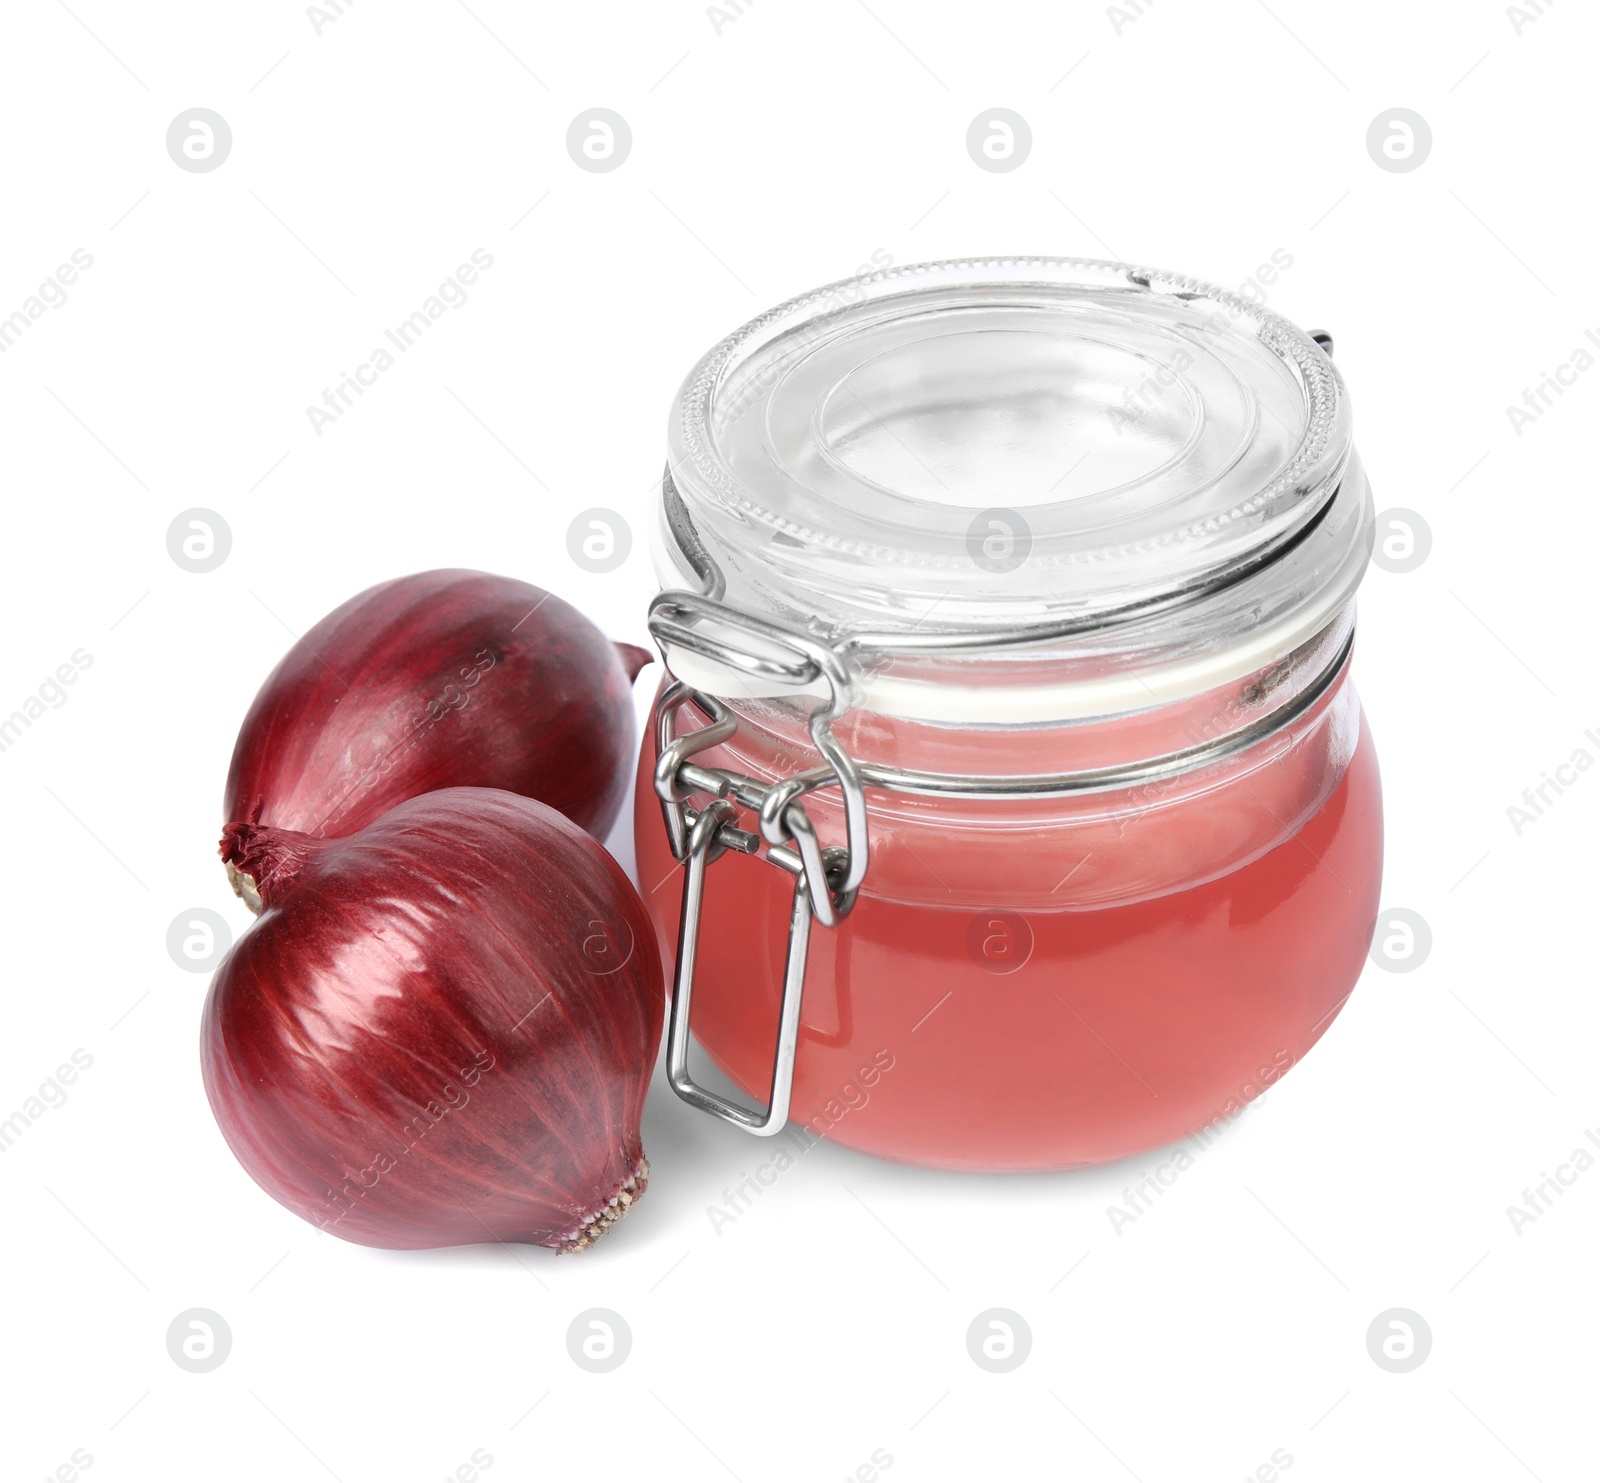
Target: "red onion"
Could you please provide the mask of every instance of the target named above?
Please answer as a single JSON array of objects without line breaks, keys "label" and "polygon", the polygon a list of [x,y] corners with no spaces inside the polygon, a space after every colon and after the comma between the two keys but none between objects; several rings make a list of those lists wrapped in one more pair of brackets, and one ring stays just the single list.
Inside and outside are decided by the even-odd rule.
[{"label": "red onion", "polygon": [[592,1243],[641,1195],[648,1177],[639,1120],[661,1033],[664,991],[653,926],[629,880],[602,847],[552,808],[498,789],[453,788],[408,800],[353,836],[329,839],[262,825],[231,827],[221,842],[224,856],[257,881],[265,911],[215,972],[204,1014],[200,1047],[206,1094],[231,1149],[258,1184],[297,1215],[338,1236],[375,1247],[424,1248],[493,1241],[534,1243],[573,1252]]},{"label": "red onion", "polygon": [[[368,589],[326,616],[290,649],[255,698],[236,742],[225,791],[224,823],[258,822],[320,836],[351,835],[409,797],[451,786],[494,787],[538,798],[601,839],[617,817],[635,754],[631,681],[650,657],[641,648],[612,644],[588,620],[559,598],[527,583],[477,572],[441,569],[396,579]],[[236,890],[258,911],[252,884],[230,866]]]}]

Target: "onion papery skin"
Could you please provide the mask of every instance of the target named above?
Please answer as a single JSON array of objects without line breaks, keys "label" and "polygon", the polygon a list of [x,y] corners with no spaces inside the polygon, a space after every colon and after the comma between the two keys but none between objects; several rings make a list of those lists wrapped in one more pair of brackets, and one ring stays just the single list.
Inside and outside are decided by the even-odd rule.
[{"label": "onion papery skin", "polygon": [[634,758],[633,679],[650,656],[632,645],[616,645],[562,599],[522,581],[466,570],[434,570],[396,579],[363,591],[324,618],[290,649],[255,697],[237,739],[225,788],[223,823],[258,822],[320,836],[352,835],[407,798],[455,785],[501,788],[546,802],[598,838],[604,838],[620,810]]},{"label": "onion papery skin", "polygon": [[319,1229],[364,1245],[408,1250],[502,1241],[581,1250],[632,1204],[647,1179],[639,1122],[663,1024],[663,978],[652,925],[628,878],[599,844],[552,808],[505,791],[456,787],[408,800],[354,836],[330,839],[248,824],[224,836],[224,854],[258,881],[264,913],[233,947],[214,975],[202,1019],[201,1056],[205,1090],[221,1130],[240,1163],[268,1194]]}]

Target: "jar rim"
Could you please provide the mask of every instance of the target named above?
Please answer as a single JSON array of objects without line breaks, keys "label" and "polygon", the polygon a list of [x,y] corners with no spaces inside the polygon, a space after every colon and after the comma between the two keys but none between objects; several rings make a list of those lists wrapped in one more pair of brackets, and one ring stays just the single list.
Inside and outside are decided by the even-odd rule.
[{"label": "jar rim", "polygon": [[[1286,652],[1348,602],[1364,569],[1371,518],[1342,379],[1321,345],[1273,311],[1193,278],[1118,263],[1047,257],[957,259],[880,270],[805,293],[758,316],[719,342],[687,376],[674,405],[656,551],[663,586],[709,589],[732,608],[859,652],[909,649],[924,656],[870,675],[863,703],[898,714],[928,714],[929,703],[968,714],[954,690],[1006,691],[1029,714],[1060,715],[1060,681],[1077,686],[1077,707],[1122,703],[1109,693],[1092,700],[1082,686],[1119,689],[1150,670],[1216,684],[1218,650],[1242,646],[1238,674],[1259,665],[1263,648]],[[1069,457],[1081,486],[1040,503],[999,506],[1000,490]],[[760,694],[767,681],[716,673],[686,656],[696,687],[726,694]],[[992,639],[1003,649],[1020,634],[1023,662],[973,664]],[[1163,368],[1136,391],[1118,380],[1154,363]],[[1041,698],[1039,664],[1057,658],[1073,672],[1046,675]],[[985,545],[984,519],[1012,545]]]}]

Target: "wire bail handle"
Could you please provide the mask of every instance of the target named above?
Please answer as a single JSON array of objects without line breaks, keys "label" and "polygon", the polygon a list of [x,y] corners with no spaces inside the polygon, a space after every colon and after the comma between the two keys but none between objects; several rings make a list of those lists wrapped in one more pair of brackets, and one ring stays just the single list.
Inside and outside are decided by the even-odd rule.
[{"label": "wire bail handle", "polygon": [[[661,593],[651,605],[648,626],[665,654],[673,646],[753,676],[803,686],[826,680],[830,697],[810,716],[809,732],[826,765],[771,784],[724,769],[702,766],[692,758],[728,740],[737,730],[737,719],[724,703],[677,680],[660,696],[655,715],[658,756],[653,778],[674,858],[686,867],[668,1032],[668,1078],[676,1094],[686,1102],[759,1136],[775,1135],[787,1124],[811,922],[835,927],[852,910],[869,862],[866,804],[860,773],[832,732],[832,724],[848,711],[854,694],[843,659],[826,643],[729,608],[707,596],[678,591]],[[765,1111],[745,1107],[695,1083],[689,1069],[690,1017],[707,868],[729,849],[756,856],[765,844],[764,858],[795,877],[772,1082]],[[803,801],[807,792],[837,783],[842,792],[846,821],[846,846],[823,848]],[[710,724],[677,736],[676,718],[683,706],[692,704]],[[737,805],[757,814],[759,836],[736,826]],[[749,634],[762,648],[741,648],[724,635]],[[696,810],[691,799],[709,793],[709,801]]]}]

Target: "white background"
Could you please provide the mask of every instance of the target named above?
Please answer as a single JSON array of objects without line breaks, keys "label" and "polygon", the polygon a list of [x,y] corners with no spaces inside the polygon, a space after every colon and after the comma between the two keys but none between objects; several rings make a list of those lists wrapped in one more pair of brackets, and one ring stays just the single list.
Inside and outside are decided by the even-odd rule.
[{"label": "white background", "polygon": [[[1593,650],[1597,367],[1519,436],[1505,411],[1600,326],[1594,275],[1595,15],[1573,3],[1518,25],[1500,3],[1252,0],[1105,6],[765,0],[717,26],[699,4],[643,1],[530,10],[501,0],[361,0],[319,31],[300,6],[20,1],[5,7],[0,319],[81,247],[94,265],[0,357],[5,537],[0,714],[83,647],[93,665],[0,759],[7,1032],[0,1039],[0,1117],[18,1107],[79,1047],[94,1065],[3,1153],[3,1476],[39,1480],[84,1448],[95,1479],[443,1480],[482,1448],[494,1477],[844,1479],[881,1448],[888,1478],[973,1479],[1019,1468],[1081,1480],[1245,1479],[1282,1448],[1291,1480],[1592,1478],[1598,1169],[1517,1234],[1506,1210],[1600,1125],[1592,917],[1599,774],[1588,772],[1518,836],[1506,810],[1600,728]],[[480,566],[548,586],[636,642],[652,582],[642,540],[676,382],[711,342],[764,307],[869,262],[1008,252],[1129,257],[1236,286],[1277,248],[1293,256],[1269,301],[1299,323],[1332,328],[1379,506],[1421,511],[1434,545],[1420,569],[1368,574],[1356,671],[1384,767],[1389,847],[1383,900],[1427,919],[1434,947],[1412,973],[1369,972],[1316,1053],[1119,1235],[1106,1212],[1162,1155],[1087,1174],[1025,1180],[928,1175],[819,1147],[719,1235],[707,1211],[764,1149],[654,1090],[644,1133],[655,1176],[645,1202],[587,1257],[491,1248],[382,1254],[318,1235],[263,1196],[229,1157],[202,1095],[195,1040],[206,980],[167,957],[167,924],[200,905],[247,925],[214,856],[222,782],[238,719],[294,633],[370,582],[432,565]],[[321,437],[304,411],[478,247],[495,258],[469,298]],[[591,576],[567,557],[567,524],[590,505],[622,511],[641,538],[619,572]],[[597,105],[629,120],[633,153],[613,174],[583,173],[565,153],[568,122]],[[977,169],[963,144],[974,115],[1004,105],[1030,121],[1032,156],[1007,175]],[[228,119],[233,152],[214,173],[180,171],[163,145],[174,115],[201,105]],[[567,1358],[567,1324],[592,1306],[624,1314],[634,1346],[620,1369],[592,1376]],[[195,576],[167,556],[167,525],[191,505],[220,511],[234,536],[227,562]],[[1364,144],[1375,115],[1401,105],[1429,120],[1433,154],[1412,174],[1380,170]],[[1024,1315],[1034,1339],[1026,1364],[995,1376],[968,1359],[967,1325],[996,1305]],[[193,1306],[224,1315],[234,1346],[219,1370],[195,1376],[168,1359],[167,1325]],[[1426,1363],[1397,1376],[1368,1358],[1367,1325],[1392,1306],[1423,1314],[1434,1338]]]}]

